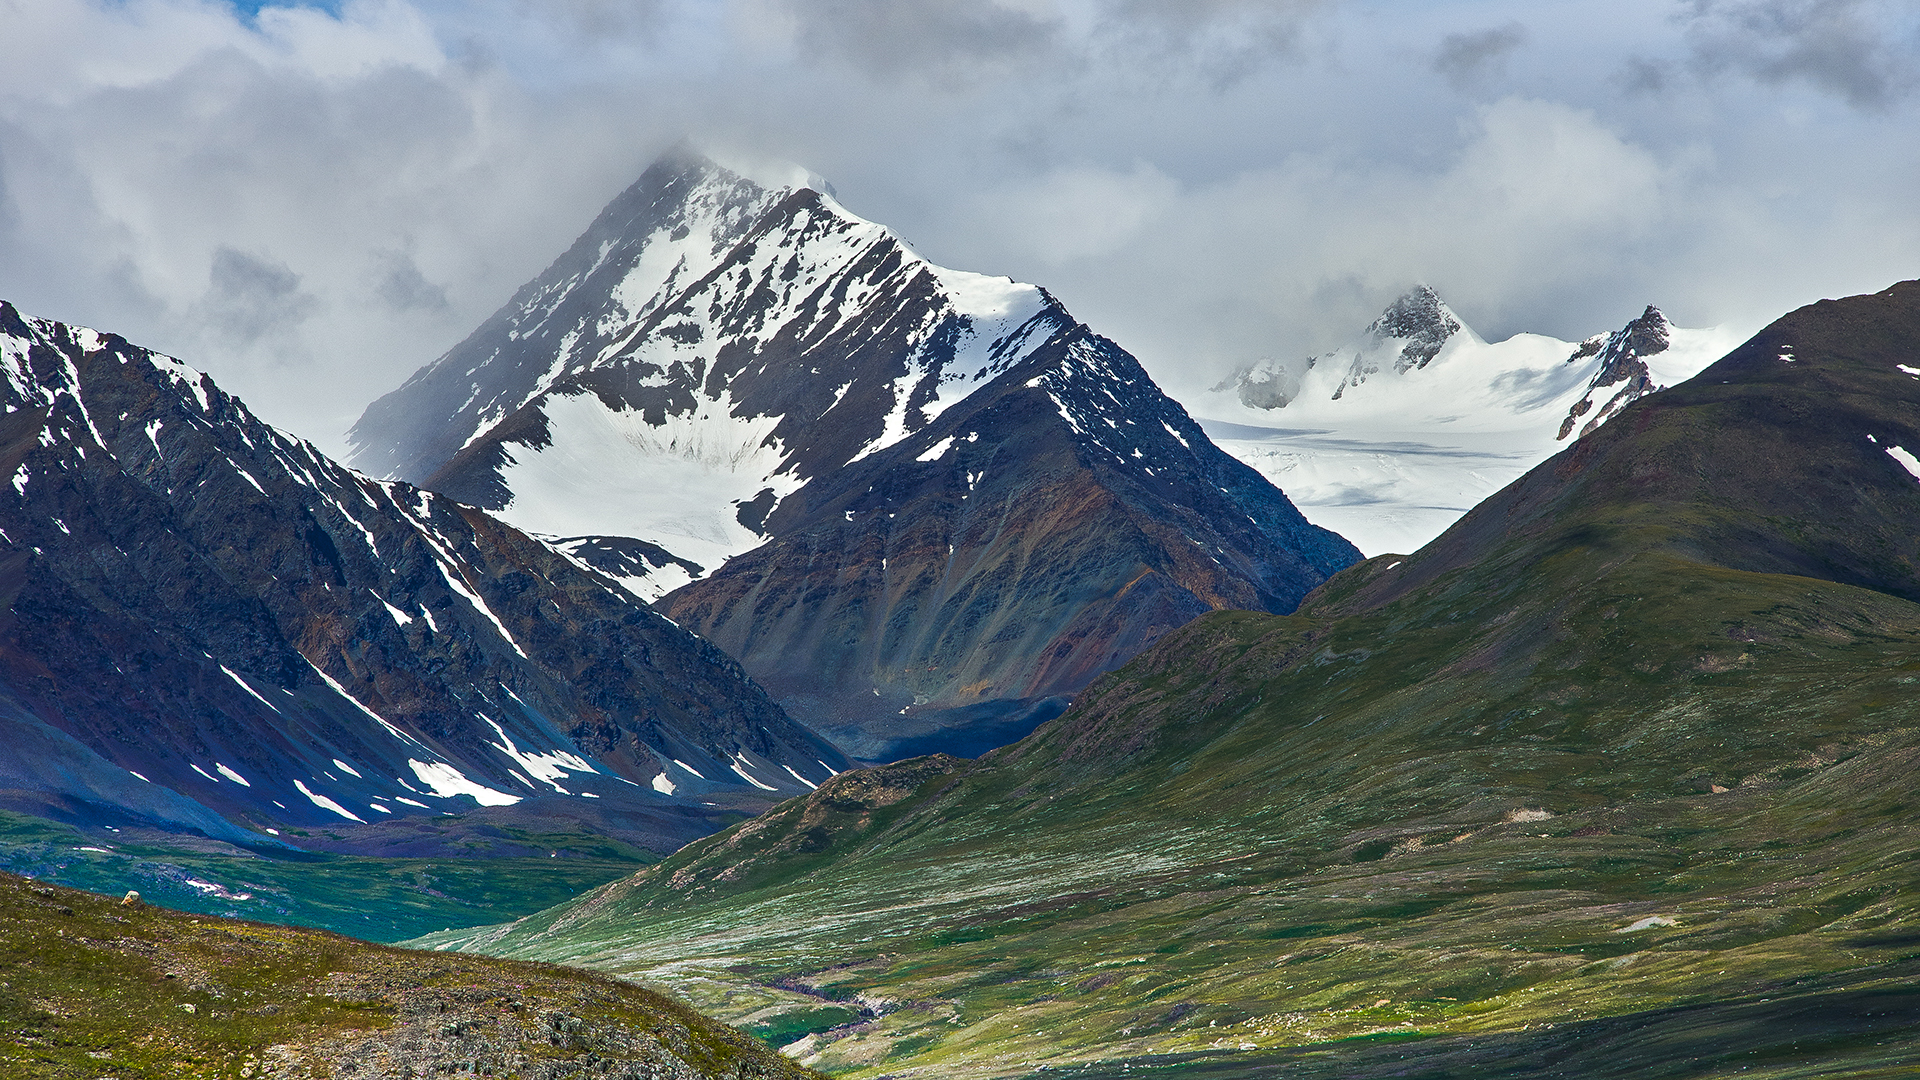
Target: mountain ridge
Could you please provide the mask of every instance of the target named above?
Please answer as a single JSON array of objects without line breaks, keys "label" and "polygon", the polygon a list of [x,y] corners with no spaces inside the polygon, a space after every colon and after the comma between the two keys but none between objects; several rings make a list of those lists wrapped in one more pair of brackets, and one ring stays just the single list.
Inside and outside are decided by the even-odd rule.
[{"label": "mountain ridge", "polygon": [[[973,753],[1026,731],[1092,678],[1195,614],[1227,605],[1285,609],[1359,552],[1300,517],[1277,489],[1223,455],[1129,354],[1076,321],[1045,288],[934,266],[884,227],[857,217],[811,186],[762,190],[707,160],[671,157],[651,166],[633,191],[679,192],[680,204],[651,203],[616,240],[603,236],[612,211],[497,317],[362,418],[363,446],[387,414],[409,402],[431,412],[430,381],[472,388],[473,400],[503,401],[485,368],[495,362],[515,380],[540,370],[544,381],[424,477],[428,486],[497,510],[505,519],[597,552],[628,588],[736,656],[787,708],[860,757],[879,760],[932,744]],[[723,191],[741,216],[724,242],[668,228],[706,193]],[[566,348],[524,349],[501,334],[565,308]],[[659,549],[653,555],[611,555],[627,537]],[[992,529],[982,524],[985,503],[1005,509]],[[672,265],[685,279],[641,270]]]},{"label": "mountain ridge", "polygon": [[401,483],[372,481],[261,422],[198,371],[109,335],[25,317],[0,303],[1,461],[10,482],[0,489],[0,696],[10,737],[0,759],[14,808],[86,821],[123,812],[245,844],[283,845],[280,828],[402,819],[454,806],[476,812],[545,814],[544,800],[618,802],[654,831],[645,842],[669,847],[713,828],[715,812],[688,794],[796,791],[848,764],[835,750],[792,722],[722,653],[639,604],[609,579],[476,510]]}]

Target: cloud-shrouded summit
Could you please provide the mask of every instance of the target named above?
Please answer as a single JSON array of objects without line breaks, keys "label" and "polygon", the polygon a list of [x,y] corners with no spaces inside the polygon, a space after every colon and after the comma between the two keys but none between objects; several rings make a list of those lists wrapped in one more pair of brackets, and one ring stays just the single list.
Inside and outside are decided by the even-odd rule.
[{"label": "cloud-shrouded summit", "polygon": [[647,164],[682,136],[747,156],[798,161],[834,179],[845,206],[891,227],[937,264],[1042,282],[1079,317],[1121,340],[1176,397],[1202,391],[1242,365],[1334,349],[1414,281],[1427,281],[1490,340],[1527,330],[1569,339],[1626,323],[1653,297],[1679,325],[1752,327],[1809,295],[1841,295],[1910,274],[1920,223],[1910,182],[1920,38],[1912,6],[1885,0],[1715,0],[1711,3],[1362,5],[1324,0],[1220,0],[1172,7],[1121,0],[971,0],[944,4],[719,0],[709,4],[402,0],[233,5],[204,0],[49,0],[0,9],[0,295],[53,318],[109,327],[202,365],[272,421],[337,450],[358,412],[495,311]]}]

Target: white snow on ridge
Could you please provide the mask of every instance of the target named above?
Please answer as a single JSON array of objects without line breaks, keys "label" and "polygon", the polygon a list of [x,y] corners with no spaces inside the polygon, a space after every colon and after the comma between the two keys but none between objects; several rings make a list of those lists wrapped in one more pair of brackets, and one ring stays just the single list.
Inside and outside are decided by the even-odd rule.
[{"label": "white snow on ridge", "polygon": [[221,664],[221,670],[233,681],[249,694],[274,711],[281,712],[281,710],[257,692],[238,675],[230,669]]},{"label": "white snow on ridge", "polygon": [[423,744],[374,712],[352,695],[340,684],[310,660],[309,665],[326,684],[339,695],[382,726],[387,731],[396,738],[424,748]]},{"label": "white snow on ridge", "polygon": [[484,716],[479,716],[499,734],[501,742],[489,744],[517,762],[533,777],[548,784],[563,793],[568,793],[555,781],[565,778],[569,771],[592,774],[598,771],[586,760],[575,754],[559,750],[538,754],[521,750],[498,722]]},{"label": "white snow on ridge", "polygon": [[328,797],[317,794],[310,790],[303,781],[295,780],[295,787],[314,804],[348,819],[364,824],[366,820],[346,809],[342,805]]},{"label": "white snow on ridge", "polygon": [[762,782],[745,770],[753,763],[743,755],[736,753],[731,764],[731,770],[754,787],[774,792],[777,788]]},{"label": "white snow on ridge", "polygon": [[[1243,403],[1234,388],[1217,388],[1182,401],[1217,445],[1268,477],[1310,521],[1340,533],[1367,555],[1416,551],[1484,499],[1575,441],[1555,438],[1571,407],[1583,398],[1596,368],[1592,358],[1569,364],[1577,344],[1529,333],[1487,344],[1462,326],[1425,367],[1398,372],[1386,366],[1331,397],[1348,365],[1316,366],[1301,379],[1297,393],[1284,407],[1258,408]],[[1670,328],[1669,348],[1644,358],[1655,386],[1667,387],[1691,378],[1746,337],[1735,330]],[[1594,391],[1597,409],[1619,386]]]},{"label": "white snow on ridge", "polygon": [[1886,453],[1918,480],[1920,480],[1920,460],[1913,454],[1898,445],[1886,448]]},{"label": "white snow on ridge", "polygon": [[503,470],[503,480],[515,496],[497,516],[522,529],[564,536],[602,535],[634,537],[655,543],[708,569],[763,542],[760,536],[737,522],[735,502],[750,500],[768,486],[781,498],[800,486],[789,474],[775,474],[785,456],[771,434],[780,417],[738,418],[729,415],[726,402],[703,398],[692,415],[667,414],[661,427],[648,426],[640,413],[611,410],[594,394],[549,397],[544,405],[553,442],[541,451],[511,446],[514,462]]},{"label": "white snow on ridge", "polygon": [[435,796],[445,798],[468,794],[482,806],[511,805],[523,800],[519,797],[495,790],[470,779],[453,766],[443,762],[425,762],[409,758],[408,764],[419,779],[430,787]]}]

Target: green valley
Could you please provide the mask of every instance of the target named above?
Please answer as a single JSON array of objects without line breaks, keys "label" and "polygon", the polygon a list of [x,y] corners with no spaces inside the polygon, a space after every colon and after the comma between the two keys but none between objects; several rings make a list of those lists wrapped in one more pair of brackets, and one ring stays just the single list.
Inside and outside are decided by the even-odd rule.
[{"label": "green valley", "polygon": [[1920,384],[1901,367],[1920,355],[1920,283],[1819,305],[1788,315],[1688,384],[1651,396],[1495,496],[1418,554],[1373,558],[1334,577],[1291,616],[1217,612],[1172,633],[1027,739],[977,760],[925,758],[850,774],[570,904],[506,925],[427,936],[420,944],[587,965],[643,979],[777,1042],[804,1062],[848,1077],[1110,1075],[1132,1066],[1194,1076],[1307,1075],[1874,1076],[1920,1064],[1912,983],[1920,948],[1913,774],[1920,752],[1920,484],[1892,447],[1920,446]]}]

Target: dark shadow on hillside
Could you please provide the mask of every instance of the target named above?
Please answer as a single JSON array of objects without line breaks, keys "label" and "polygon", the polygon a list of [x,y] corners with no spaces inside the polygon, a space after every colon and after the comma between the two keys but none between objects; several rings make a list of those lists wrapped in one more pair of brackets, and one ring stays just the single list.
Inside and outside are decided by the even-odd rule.
[{"label": "dark shadow on hillside", "polygon": [[1872,973],[1875,984],[1908,983],[1848,989],[1786,987],[1772,994],[1558,1025],[1530,1032],[1424,1037],[1375,1036],[1285,1050],[1172,1055],[1050,1069],[1039,1075],[1058,1080],[1139,1080],[1142,1076],[1171,1080],[1370,1080],[1389,1077],[1417,1080],[1685,1080],[1699,1077],[1736,1075],[1746,1078],[1889,1076],[1920,1068],[1920,966],[1910,961]]}]

